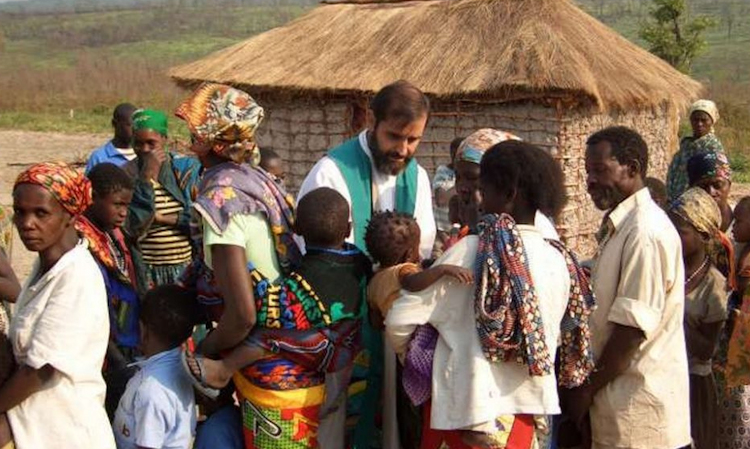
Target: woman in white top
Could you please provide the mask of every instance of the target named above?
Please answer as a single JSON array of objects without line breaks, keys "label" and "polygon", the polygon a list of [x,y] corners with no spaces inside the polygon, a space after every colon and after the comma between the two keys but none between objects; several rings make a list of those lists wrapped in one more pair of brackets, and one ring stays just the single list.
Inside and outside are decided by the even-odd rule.
[{"label": "woman in white top", "polygon": [[529,449],[535,442],[534,415],[560,414],[555,373],[555,352],[560,340],[560,384],[566,387],[576,386],[584,381],[594,364],[589,350],[588,315],[594,304],[588,281],[571,253],[557,241],[547,240],[533,224],[537,210],[555,216],[565,203],[562,170],[550,155],[532,145],[517,141],[506,141],[496,145],[482,156],[480,180],[482,208],[488,214],[480,222],[479,235],[465,237],[435,263],[455,264],[475,270],[475,289],[449,280],[440,281],[425,291],[397,299],[386,319],[386,332],[397,352],[404,353],[416,326],[429,323],[437,329],[440,335],[434,358],[430,417],[423,432],[422,449],[486,447],[496,445],[516,449]]},{"label": "woman in white top", "polygon": [[109,337],[109,322],[105,286],[98,267],[87,249],[87,244],[78,238],[74,225],[75,220],[91,202],[91,187],[87,179],[77,171],[62,163],[42,163],[31,167],[20,175],[13,188],[14,221],[22,241],[28,250],[37,252],[39,257],[16,302],[16,312],[11,321],[9,336],[18,368],[0,388],[0,413],[7,413],[16,446],[20,449],[54,448],[59,449],[109,449],[115,447],[104,406],[105,388],[101,370]]}]

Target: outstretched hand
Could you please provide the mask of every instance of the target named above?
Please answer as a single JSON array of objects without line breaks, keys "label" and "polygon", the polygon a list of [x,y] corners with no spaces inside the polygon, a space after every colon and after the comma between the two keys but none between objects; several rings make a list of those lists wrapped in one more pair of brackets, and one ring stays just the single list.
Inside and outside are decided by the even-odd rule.
[{"label": "outstretched hand", "polygon": [[472,271],[468,269],[459,266],[453,265],[440,265],[442,271],[442,275],[451,277],[455,279],[464,284],[472,284],[474,281],[474,276]]}]

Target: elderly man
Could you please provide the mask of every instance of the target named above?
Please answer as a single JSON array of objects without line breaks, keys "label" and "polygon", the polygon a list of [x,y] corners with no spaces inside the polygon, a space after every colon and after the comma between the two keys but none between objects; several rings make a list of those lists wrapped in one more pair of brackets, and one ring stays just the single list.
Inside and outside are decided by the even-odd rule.
[{"label": "elderly man", "polygon": [[607,212],[598,235],[599,247],[591,275],[598,306],[591,316],[592,348],[596,358],[596,368],[587,385],[574,390],[566,402],[570,414],[582,427],[590,414],[592,448],[676,449],[690,444],[688,364],[683,330],[684,274],[679,236],[666,215],[652,199],[644,183],[648,160],[648,147],[639,134],[625,127],[611,127],[595,133],[588,139],[585,160],[588,192],[597,208]]},{"label": "elderly man", "polygon": [[[436,233],[430,182],[426,171],[418,165],[414,157],[425,130],[429,114],[429,100],[418,88],[405,81],[398,81],[383,88],[372,99],[367,117],[367,129],[354,138],[333,149],[315,165],[301,186],[298,199],[318,187],[330,187],[341,193],[351,206],[352,232],[348,240],[365,252],[364,236],[367,224],[374,211],[394,210],[414,216],[421,230],[420,253],[425,259],[430,257]],[[353,438],[353,446],[358,449],[369,449],[377,436],[374,426],[383,380],[383,363],[385,368],[384,377],[385,390],[383,428],[383,448],[399,447],[396,417],[396,359],[392,349],[386,347],[384,361],[382,336],[379,331],[370,327],[367,317],[363,316],[365,322],[364,341],[369,355],[360,359],[370,361],[368,365],[355,368],[354,382],[361,382],[366,378],[367,388],[362,399],[355,398],[354,403],[361,403],[357,412],[360,416]]]}]

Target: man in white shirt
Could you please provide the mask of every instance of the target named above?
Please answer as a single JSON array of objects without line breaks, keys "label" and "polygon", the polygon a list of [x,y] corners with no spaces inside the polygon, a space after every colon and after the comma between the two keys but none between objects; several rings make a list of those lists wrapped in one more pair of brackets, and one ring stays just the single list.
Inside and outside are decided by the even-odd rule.
[{"label": "man in white shirt", "polygon": [[364,251],[364,231],[372,211],[397,210],[414,216],[421,229],[421,254],[423,258],[430,258],[436,232],[429,177],[424,169],[415,162],[414,157],[425,129],[429,113],[429,100],[419,89],[405,81],[399,81],[381,89],[372,100],[367,116],[368,128],[353,139],[332,150],[314,166],[302,184],[297,201],[310,191],[320,187],[334,188],[345,197],[351,206],[353,230],[348,240]]},{"label": "man in white shirt", "polygon": [[596,359],[596,367],[587,384],[571,392],[565,403],[569,414],[586,430],[586,413],[590,415],[592,448],[675,449],[690,445],[688,366],[683,329],[684,275],[679,236],[666,215],[651,198],[644,182],[648,159],[647,145],[638,133],[625,127],[611,127],[595,133],[588,139],[586,153],[587,189],[597,208],[607,212],[597,237],[600,242],[592,273],[592,281],[597,299],[597,307],[590,319],[592,348]]}]

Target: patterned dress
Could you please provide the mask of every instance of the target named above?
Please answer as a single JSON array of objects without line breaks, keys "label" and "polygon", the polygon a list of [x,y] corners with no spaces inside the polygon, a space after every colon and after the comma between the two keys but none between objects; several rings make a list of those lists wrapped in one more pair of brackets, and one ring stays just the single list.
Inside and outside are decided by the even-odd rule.
[{"label": "patterned dress", "polygon": [[667,175],[667,190],[668,202],[672,202],[682,194],[688,187],[687,162],[694,156],[703,153],[712,152],[725,153],[721,143],[714,133],[710,133],[697,139],[691,136],[686,137],[681,140],[680,148],[673,158],[670,164]]}]

